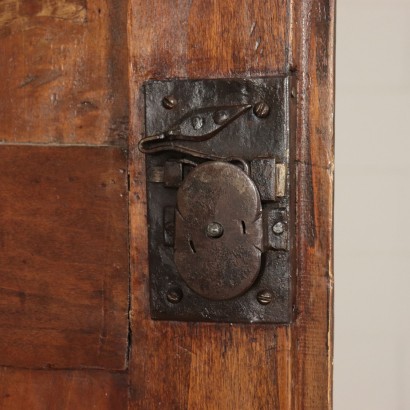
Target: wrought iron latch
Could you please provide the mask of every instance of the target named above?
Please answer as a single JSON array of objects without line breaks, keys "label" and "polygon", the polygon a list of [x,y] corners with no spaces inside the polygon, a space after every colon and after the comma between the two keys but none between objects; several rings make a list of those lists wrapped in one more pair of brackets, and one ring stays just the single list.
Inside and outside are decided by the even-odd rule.
[{"label": "wrought iron latch", "polygon": [[146,137],[140,141],[139,149],[147,155],[147,172],[151,313],[154,319],[206,321],[277,323],[289,323],[292,317],[293,203],[293,179],[292,160],[295,113],[295,95],[294,80],[290,75],[264,78],[201,80],[152,81],[145,84],[146,114]]}]

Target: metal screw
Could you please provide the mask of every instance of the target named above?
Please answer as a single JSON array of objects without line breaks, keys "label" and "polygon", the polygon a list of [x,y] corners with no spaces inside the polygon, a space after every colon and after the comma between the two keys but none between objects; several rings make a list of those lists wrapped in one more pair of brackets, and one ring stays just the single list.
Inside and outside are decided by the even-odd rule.
[{"label": "metal screw", "polygon": [[218,238],[222,236],[224,230],[222,225],[216,222],[212,222],[207,226],[206,231],[207,236],[211,238]]},{"label": "metal screw", "polygon": [[213,117],[214,121],[217,125],[221,125],[222,124],[228,119],[228,115],[226,111],[216,111]]},{"label": "metal screw", "polygon": [[266,305],[272,302],[273,296],[271,292],[267,290],[261,290],[257,295],[257,299],[260,304],[265,305]]},{"label": "metal screw", "polygon": [[192,121],[192,125],[195,130],[198,130],[202,128],[204,124],[204,119],[202,117],[198,116],[194,116],[191,121]]},{"label": "metal screw", "polygon": [[284,231],[284,224],[282,222],[278,222],[272,227],[272,231],[276,234],[279,235],[283,233]]},{"label": "metal screw", "polygon": [[177,101],[175,97],[173,96],[165,96],[162,101],[162,105],[167,109],[172,109],[177,105]]},{"label": "metal screw", "polygon": [[176,304],[180,302],[182,300],[183,294],[181,290],[182,289],[176,288],[172,288],[174,289],[170,289],[167,294],[167,300],[171,303]]},{"label": "metal screw", "polygon": [[291,97],[294,98],[296,97],[296,91],[294,87],[292,87],[291,92]]},{"label": "metal screw", "polygon": [[253,111],[256,116],[260,118],[264,118],[267,117],[270,111],[270,107],[264,102],[259,102],[254,106]]}]

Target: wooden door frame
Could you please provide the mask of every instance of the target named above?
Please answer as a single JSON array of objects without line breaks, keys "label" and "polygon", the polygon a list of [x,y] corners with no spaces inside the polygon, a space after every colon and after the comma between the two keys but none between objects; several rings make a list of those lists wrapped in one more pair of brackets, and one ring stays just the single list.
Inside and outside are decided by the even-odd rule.
[{"label": "wooden door frame", "polygon": [[[335,0],[10,0],[0,7],[0,50],[2,54],[0,93],[0,152],[3,156],[1,179],[7,210],[0,215],[7,234],[0,237],[4,275],[0,276],[0,294],[4,296],[0,320],[0,407],[6,409],[159,409],[245,409],[316,410],[332,408],[333,327],[333,189],[334,167],[334,48]],[[279,74],[293,74],[297,80],[296,148],[293,162],[296,178],[296,214],[295,223],[296,273],[295,320],[288,326],[157,321],[150,319],[148,279],[146,179],[144,157],[136,147],[144,133],[143,82],[152,79],[190,79],[273,76]]]},{"label": "wooden door frame", "polygon": [[[218,404],[222,408],[251,408],[252,404],[258,403],[257,408],[328,409],[332,407],[333,323],[333,187],[334,165],[334,40],[335,0],[291,0],[284,7],[284,2],[238,1],[210,2],[207,8],[181,1],[175,11],[172,2],[153,2],[150,11],[142,0],[130,1],[129,26],[131,111],[130,118],[130,161],[131,187],[130,196],[132,297],[131,320],[132,337],[131,374],[131,408],[153,407],[160,402],[163,408],[212,408]],[[298,96],[295,169],[297,182],[296,205],[297,268],[296,277],[296,321],[290,326],[270,326],[169,323],[151,322],[149,314],[147,279],[148,275],[146,225],[146,202],[144,157],[137,151],[137,144],[144,130],[142,85],[145,80],[179,77],[186,78],[268,75],[283,72],[294,73],[298,81],[297,92]],[[264,41],[265,55],[255,56],[253,46],[259,48]],[[249,33],[244,34],[243,20],[250,22]],[[245,13],[252,14],[253,20],[244,18]],[[206,23],[199,21],[202,10]],[[252,363],[252,369],[246,368],[244,362]],[[256,27],[258,36],[253,37]],[[198,34],[192,32],[194,25]]]}]

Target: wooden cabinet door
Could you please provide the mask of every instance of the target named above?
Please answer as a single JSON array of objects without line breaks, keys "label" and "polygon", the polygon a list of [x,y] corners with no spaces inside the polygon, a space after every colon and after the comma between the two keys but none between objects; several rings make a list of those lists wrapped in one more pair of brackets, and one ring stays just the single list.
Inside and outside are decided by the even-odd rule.
[{"label": "wooden cabinet door", "polygon": [[[52,409],[328,409],[332,407],[333,291],[332,244],[333,213],[334,23],[334,0],[0,0],[0,273],[0,409]],[[296,191],[296,292],[294,321],[288,326],[244,324],[189,323],[151,320],[149,308],[145,159],[136,146],[144,133],[143,82],[152,79],[186,78],[191,79],[266,76],[291,73],[296,76],[298,97],[295,159]]]}]

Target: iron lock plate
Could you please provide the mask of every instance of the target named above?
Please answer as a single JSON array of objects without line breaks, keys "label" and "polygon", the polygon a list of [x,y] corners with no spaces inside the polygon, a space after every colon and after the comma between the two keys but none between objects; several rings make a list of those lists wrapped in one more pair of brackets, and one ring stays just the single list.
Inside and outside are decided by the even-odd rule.
[{"label": "iron lock plate", "polygon": [[292,318],[293,295],[293,214],[294,190],[292,162],[296,96],[293,76],[284,75],[264,78],[152,81],[145,83],[146,137],[141,140],[139,147],[146,155],[149,238],[150,298],[152,319],[168,320],[264,323],[289,323]]}]

